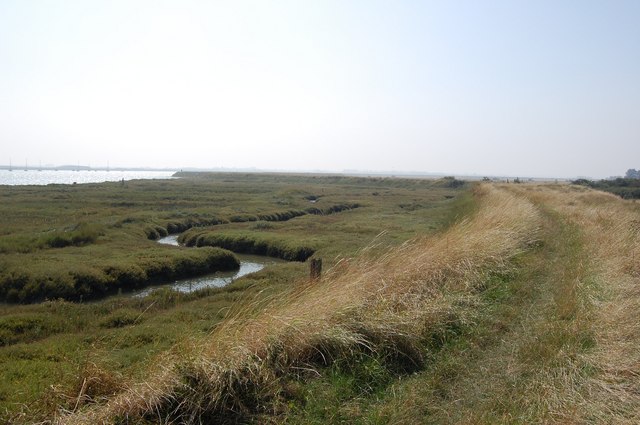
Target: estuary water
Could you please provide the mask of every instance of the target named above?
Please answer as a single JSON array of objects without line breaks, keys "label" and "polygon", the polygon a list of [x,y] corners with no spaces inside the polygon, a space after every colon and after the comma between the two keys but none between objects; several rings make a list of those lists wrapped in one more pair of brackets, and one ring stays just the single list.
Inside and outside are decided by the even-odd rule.
[{"label": "estuary water", "polygon": [[73,184],[96,183],[140,179],[170,179],[175,172],[173,171],[130,171],[82,170],[78,171],[66,170],[31,170],[15,169],[11,171],[4,169],[0,171],[0,185],[37,185],[60,184]]},{"label": "estuary water", "polygon": [[[156,289],[161,288],[170,288],[174,290],[186,293],[209,287],[220,287],[225,286],[231,283],[235,280],[248,274],[262,270],[265,266],[278,263],[284,263],[284,260],[263,256],[236,254],[240,262],[240,266],[239,270],[218,272],[192,278],[180,279],[174,282],[160,285],[154,285],[132,294],[135,297],[143,297],[149,294]],[[156,242],[163,244],[178,246],[177,235],[171,235],[160,239]]]}]

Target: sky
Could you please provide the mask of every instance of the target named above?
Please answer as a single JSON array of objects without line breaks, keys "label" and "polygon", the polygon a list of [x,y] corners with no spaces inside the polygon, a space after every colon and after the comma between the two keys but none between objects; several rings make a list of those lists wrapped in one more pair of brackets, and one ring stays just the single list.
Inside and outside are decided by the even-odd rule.
[{"label": "sky", "polygon": [[624,174],[628,168],[640,168],[640,0],[375,1],[323,0],[286,1],[38,0],[0,0],[0,164],[67,164],[185,168],[245,168],[341,172],[346,170],[544,177],[604,177]]}]

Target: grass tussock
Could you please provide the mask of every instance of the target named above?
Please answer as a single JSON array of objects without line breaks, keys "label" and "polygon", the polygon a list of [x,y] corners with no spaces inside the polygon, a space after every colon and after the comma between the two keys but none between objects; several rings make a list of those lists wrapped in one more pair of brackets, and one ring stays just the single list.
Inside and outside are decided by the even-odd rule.
[{"label": "grass tussock", "polygon": [[147,382],[132,385],[109,400],[57,418],[57,423],[93,423],[148,419],[158,421],[172,420],[187,423],[233,421],[262,414],[277,414],[288,399],[297,397],[291,382],[316,376],[318,368],[363,356],[392,364],[395,368],[409,372],[420,368],[428,358],[429,350],[450,333],[472,320],[475,299],[492,272],[509,269],[509,260],[535,241],[540,224],[540,214],[533,204],[523,198],[489,186],[480,186],[474,191],[479,207],[472,217],[457,222],[447,230],[432,237],[412,240],[374,259],[363,253],[357,259],[340,261],[317,283],[301,283],[288,293],[266,302],[258,302],[243,306],[214,329],[209,337],[176,348],[159,359]]}]

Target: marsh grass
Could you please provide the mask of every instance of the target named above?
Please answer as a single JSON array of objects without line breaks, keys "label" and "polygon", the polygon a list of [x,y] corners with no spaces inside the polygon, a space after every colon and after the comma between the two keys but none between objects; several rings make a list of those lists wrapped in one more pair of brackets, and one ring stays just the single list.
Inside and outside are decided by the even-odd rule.
[{"label": "marsh grass", "polygon": [[315,249],[309,246],[305,246],[303,242],[298,237],[284,235],[278,236],[267,233],[262,233],[255,231],[248,232],[243,230],[234,232],[232,231],[199,230],[184,233],[180,238],[180,242],[188,246],[195,246],[199,247],[208,246],[218,247],[230,250],[234,252],[258,255],[264,255],[291,261],[304,261],[314,254]]},{"label": "marsh grass", "polygon": [[[150,372],[148,381],[133,386],[107,402],[74,415],[60,417],[60,423],[84,423],[109,420],[118,417],[145,417],[193,423],[200,421],[232,422],[262,415],[276,415],[287,406],[287,400],[296,400],[294,380],[309,379],[325,367],[340,369],[340,364],[358,363],[383,376],[388,369],[409,371],[423,368],[432,346],[439,346],[473,319],[475,300],[491,272],[509,269],[509,260],[536,240],[540,217],[533,205],[504,191],[482,186],[476,193],[481,206],[471,219],[459,221],[447,231],[431,238],[422,238],[408,242],[380,256],[363,255],[351,261],[341,261],[317,284],[300,284],[272,299],[261,299],[237,309],[215,328],[209,337],[197,340],[190,346],[174,353],[160,373]],[[366,356],[371,362],[360,362],[361,356]]]},{"label": "marsh grass", "polygon": [[[94,299],[123,290],[129,291],[149,284],[221,270],[232,270],[239,268],[239,261],[231,252],[215,248],[207,248],[200,250],[175,250],[166,252],[163,256],[153,256],[150,250],[142,250],[136,253],[116,254],[106,258],[91,258],[94,252],[90,251],[79,252],[67,247],[65,252],[52,257],[42,255],[34,266],[26,269],[19,263],[7,264],[0,279],[0,298],[10,302],[34,302],[49,299],[84,300]],[[68,260],[64,267],[57,267],[57,262]],[[82,263],[82,258],[91,259],[89,264]],[[21,260],[28,261],[29,257]]]},{"label": "marsh grass", "polygon": [[[262,252],[265,245],[274,255],[303,261],[313,250],[330,247],[329,256],[347,255],[365,244],[381,230],[376,226],[393,226],[397,230],[390,233],[398,242],[427,222],[438,227],[431,219],[435,214],[429,209],[441,207],[444,217],[448,198],[457,192],[430,181],[267,175],[211,175],[175,181],[133,181],[124,186],[114,183],[67,186],[53,185],[42,187],[0,187],[0,212],[5,218],[0,226],[0,300],[23,303],[58,298],[78,300],[99,297],[122,290],[126,291],[145,285],[215,270],[212,250],[206,260],[202,253],[192,250],[181,252],[172,247],[155,247],[150,240],[190,229],[232,224],[247,232],[245,240],[257,240],[251,247],[244,243],[245,250]],[[259,242],[250,223],[277,222],[284,235],[277,240],[262,237]],[[424,206],[404,216],[396,210],[399,199],[420,199]],[[317,247],[304,243],[309,234],[325,237]],[[306,224],[305,233],[296,230],[298,220]],[[371,187],[379,191],[374,203]],[[367,210],[352,214],[367,204]],[[343,220],[337,216],[351,214]]]},{"label": "marsh grass", "polygon": [[[243,175],[230,174],[171,181],[133,181],[124,186],[117,184],[35,187],[0,187],[0,210],[5,218],[0,228],[0,245],[5,247],[0,257],[1,273],[12,267],[18,276],[47,276],[47,281],[102,281],[108,269],[114,276],[124,269],[131,280],[120,295],[90,302],[52,300],[30,305],[0,304],[0,335],[4,345],[0,347],[0,423],[35,423],[52,419],[57,412],[79,412],[112,398],[110,390],[129,389],[151,378],[163,382],[155,373],[170,373],[170,366],[193,356],[195,343],[218,329],[221,321],[245,306],[255,306],[253,314],[259,315],[267,298],[273,300],[303,289],[309,266],[301,263],[277,264],[223,288],[210,288],[187,294],[161,289],[142,299],[126,298],[126,290],[141,276],[158,276],[207,252],[207,248],[181,248],[162,246],[149,239],[166,234],[169,222],[203,231],[214,222],[216,230],[260,231],[302,245],[312,243],[328,268],[345,269],[359,249],[368,245],[367,255],[376,257],[417,234],[434,233],[442,227],[463,190],[453,190],[430,181],[413,181],[401,179],[370,179],[317,176]],[[40,242],[48,234],[72,232],[80,223],[95,224],[100,234],[92,243],[53,249]],[[291,210],[321,209],[358,203],[361,207],[330,214],[315,215],[310,213],[285,221],[230,221],[234,215],[253,216]],[[81,394],[85,378],[95,388]],[[269,228],[252,228],[260,223],[269,223]],[[399,204],[415,204],[409,212]],[[311,205],[309,195],[317,196]]]},{"label": "marsh grass", "polygon": [[[50,419],[58,409],[73,411],[79,398],[78,408],[87,404],[104,401],[109,388],[121,389],[133,380],[145,379],[148,363],[185,339],[209,334],[226,315],[230,305],[260,291],[268,293],[278,291],[300,271],[295,268],[279,267],[277,271],[267,269],[224,288],[213,288],[188,294],[165,290],[155,291],[149,296],[143,299],[119,297],[92,303],[79,303],[55,301],[23,306],[2,306],[0,328],[9,332],[2,334],[12,337],[0,349],[1,376],[0,383],[0,402],[4,408],[0,418],[1,423],[32,423]],[[86,378],[92,386],[80,398],[79,393]],[[270,288],[264,287],[267,281]]]}]

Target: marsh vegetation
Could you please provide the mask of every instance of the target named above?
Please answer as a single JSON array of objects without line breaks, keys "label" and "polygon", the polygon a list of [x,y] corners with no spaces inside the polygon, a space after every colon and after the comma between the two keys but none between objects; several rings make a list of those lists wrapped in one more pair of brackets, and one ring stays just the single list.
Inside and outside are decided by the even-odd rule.
[{"label": "marsh vegetation", "polygon": [[[114,394],[147,376],[162,356],[210,333],[229,312],[229,308],[250,300],[271,298],[296,288],[308,278],[308,265],[300,263],[311,254],[323,258],[327,268],[343,263],[367,247],[365,255],[375,256],[415,236],[435,232],[462,213],[469,198],[463,187],[452,188],[450,181],[405,180],[401,179],[237,174],[188,175],[172,181],[141,181],[65,186],[0,186],[0,211],[4,219],[0,229],[0,291],[4,304],[0,305],[0,403],[5,421],[26,422],[51,418],[65,409],[75,410]],[[182,276],[198,275],[217,269],[238,267],[235,253],[222,248],[278,256],[294,262],[276,264],[222,288],[210,288],[188,294],[162,289],[144,298],[127,298],[125,293]],[[155,240],[170,233],[183,233],[180,238],[193,247],[178,247],[158,244]]]},{"label": "marsh vegetation", "polygon": [[[26,423],[42,420],[62,424],[126,423],[135,424],[170,423],[634,423],[640,420],[639,358],[640,328],[637,324],[640,245],[639,234],[640,211],[636,203],[577,185],[491,184],[462,185],[449,179],[434,181],[307,176],[202,175],[171,183],[185,204],[177,216],[168,204],[162,212],[136,206],[136,219],[128,224],[137,242],[158,248],[149,229],[163,235],[171,224],[185,232],[179,237],[192,248],[163,247],[187,252],[225,247],[249,251],[259,248],[281,256],[303,246],[313,251],[310,258],[326,261],[322,277],[310,280],[308,265],[300,261],[283,262],[221,287],[185,294],[163,289],[139,300],[117,296],[89,303],[58,300],[22,305],[4,304],[0,324],[2,376],[0,394],[7,422]],[[108,223],[97,219],[88,224],[101,226],[99,235],[92,243],[24,251],[24,255],[100,246],[112,231]],[[334,205],[359,205],[329,213]],[[311,202],[322,214],[306,212]],[[202,205],[190,198],[200,192]],[[145,182],[144,194],[154,189]]]}]

